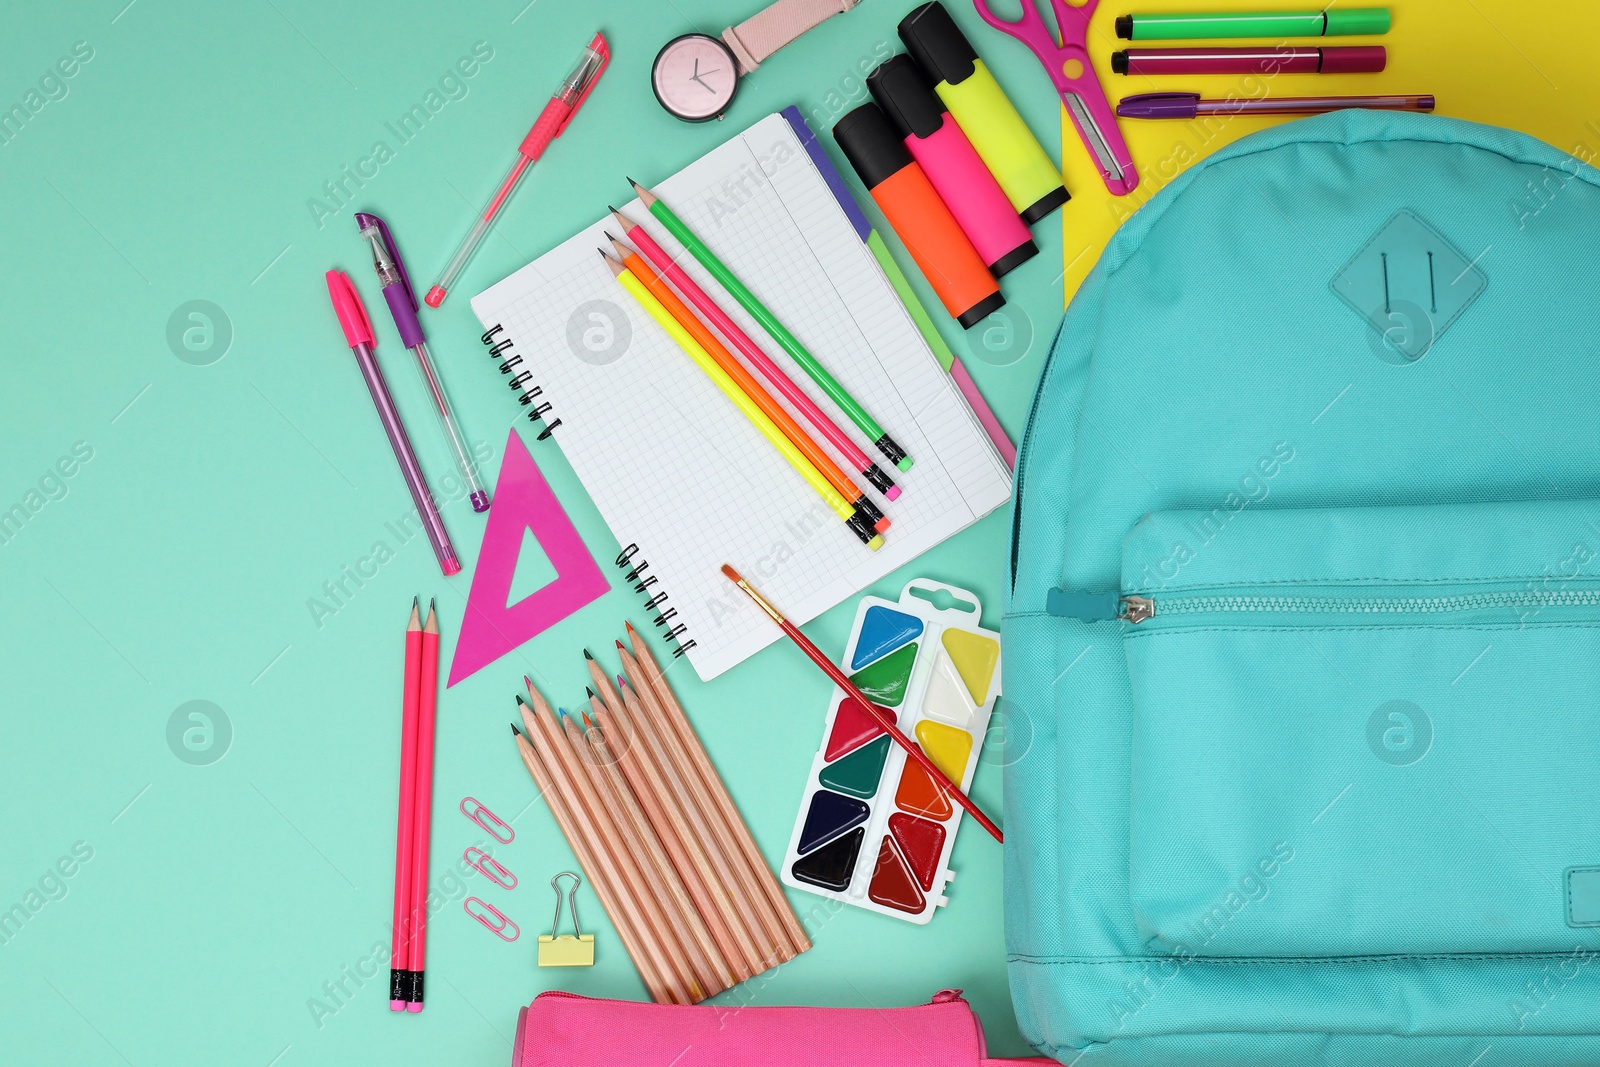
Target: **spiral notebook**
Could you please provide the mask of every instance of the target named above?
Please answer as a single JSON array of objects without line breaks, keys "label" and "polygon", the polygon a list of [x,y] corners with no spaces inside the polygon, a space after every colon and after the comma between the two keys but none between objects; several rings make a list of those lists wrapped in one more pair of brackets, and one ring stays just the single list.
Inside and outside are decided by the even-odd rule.
[{"label": "spiral notebook", "polygon": [[[893,504],[873,497],[892,522],[880,552],[867,549],[613,278],[597,252],[612,221],[601,220],[471,300],[492,350],[529,409],[563,451],[623,549],[615,561],[648,610],[647,620],[667,634],[703,679],[711,679],[777,639],[782,633],[718,572],[724,561],[738,567],[796,622],[808,621],[978,520],[1008,500],[1011,472],[952,377],[940,364],[867,243],[867,223],[796,109],[771,115],[653,188],[915,459],[911,471],[889,471],[904,491]],[[643,226],[870,456],[872,445],[635,200],[619,207]]]}]

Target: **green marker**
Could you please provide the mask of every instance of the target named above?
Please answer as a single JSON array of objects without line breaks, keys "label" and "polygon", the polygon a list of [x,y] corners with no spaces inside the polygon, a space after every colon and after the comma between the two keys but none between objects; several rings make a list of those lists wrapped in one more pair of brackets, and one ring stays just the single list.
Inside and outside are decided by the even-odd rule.
[{"label": "green marker", "polygon": [[796,362],[873,443],[878,450],[901,471],[910,470],[914,461],[758,299],[682,221],[662,200],[630,178],[630,182],[641,202],[662,224]]},{"label": "green marker", "polygon": [[1171,40],[1311,37],[1385,34],[1390,30],[1391,14],[1388,8],[1331,8],[1320,11],[1144,14],[1119,16],[1114,22],[1118,37],[1134,40]]}]

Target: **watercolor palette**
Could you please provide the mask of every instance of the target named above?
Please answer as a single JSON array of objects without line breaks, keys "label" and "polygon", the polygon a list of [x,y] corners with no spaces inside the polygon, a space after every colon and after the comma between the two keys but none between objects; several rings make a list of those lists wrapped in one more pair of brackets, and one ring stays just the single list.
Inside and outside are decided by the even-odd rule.
[{"label": "watercolor palette", "polygon": [[[815,757],[781,873],[787,885],[919,924],[929,921],[953,875],[947,864],[963,809],[895,744],[864,708],[836,688],[831,696],[822,746]],[[1000,635],[980,627],[981,605],[973,593],[920,578],[907,583],[898,602],[870,596],[861,600],[841,665],[863,694],[896,714],[896,723],[963,791],[970,785],[991,713],[1000,691]],[[943,593],[955,603],[941,611],[932,601]]]}]

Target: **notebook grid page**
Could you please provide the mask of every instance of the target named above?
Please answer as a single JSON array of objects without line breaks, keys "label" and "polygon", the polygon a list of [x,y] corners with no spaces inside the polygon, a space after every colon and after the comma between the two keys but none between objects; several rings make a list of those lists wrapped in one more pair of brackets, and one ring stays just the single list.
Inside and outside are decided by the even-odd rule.
[{"label": "notebook grid page", "polygon": [[[976,424],[955,398],[955,389],[919,338],[894,327],[915,328],[828,191],[785,121],[775,115],[655,188],[918,462],[910,472],[890,472],[905,490],[899,502],[880,505],[893,521],[882,552],[872,553],[611,276],[597,252],[609,221],[591,227],[472,302],[484,324],[504,323],[563,423],[555,436],[609,526],[623,542],[636,541],[660,591],[695,645],[687,655],[702,677],[711,677],[772,641],[777,632],[717,572],[722,561],[743,568],[798,620],[809,619],[1002,503],[1010,487],[1003,468],[969,494],[958,474],[991,454]],[[690,258],[678,261],[786,372],[869,453],[874,449],[821,391]],[[681,250],[635,201],[623,210],[676,256]],[[938,454],[921,426],[938,426]],[[773,162],[786,137],[789,153]]]}]

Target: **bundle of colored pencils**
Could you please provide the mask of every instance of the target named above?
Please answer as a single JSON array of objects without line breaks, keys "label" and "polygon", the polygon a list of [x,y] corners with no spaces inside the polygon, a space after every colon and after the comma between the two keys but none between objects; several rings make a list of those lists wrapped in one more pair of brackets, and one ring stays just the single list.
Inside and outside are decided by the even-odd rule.
[{"label": "bundle of colored pencils", "polygon": [[391,965],[391,1011],[419,1012],[423,1009],[428,883],[439,646],[439,628],[432,601],[425,622],[420,619],[419,600],[415,599],[406,632],[395,884]]},{"label": "bundle of colored pencils", "polygon": [[[732,354],[710,327],[714,326],[809,423],[890,502],[898,498],[900,490],[714,301],[639,224],[612,207],[611,215],[633,247],[607,233],[611,249],[597,249],[620,284],[870,550],[879,550],[891,522],[879,507]],[[848,416],[901,471],[911,468],[912,460],[867,412],[661,199],[633,182],[642,204],[701,264],[836,405]]]},{"label": "bundle of colored pencils", "polygon": [[626,629],[632,649],[616,642],[624,671],[615,688],[593,657],[584,652],[592,683],[589,712],[555,711],[528,680],[528,700],[517,697],[523,727],[512,726],[519,752],[654,999],[661,1003],[694,1004],[808,950],[811,944],[647,645],[631,625]]}]

